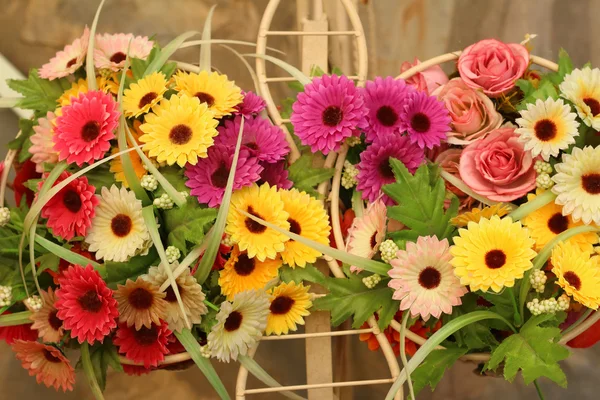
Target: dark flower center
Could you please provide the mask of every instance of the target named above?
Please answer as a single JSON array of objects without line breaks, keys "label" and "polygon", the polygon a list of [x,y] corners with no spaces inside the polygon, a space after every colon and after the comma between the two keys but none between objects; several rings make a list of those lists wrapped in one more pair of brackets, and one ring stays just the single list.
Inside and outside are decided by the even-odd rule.
[{"label": "dark flower center", "polygon": [[111,227],[112,231],[116,236],[121,237],[127,236],[130,232],[132,228],[132,221],[130,217],[124,214],[118,214],[112,218],[111,223]]},{"label": "dark flower center", "polygon": [[157,341],[159,335],[159,331],[155,325],[153,325],[149,328],[143,326],[138,330],[133,330],[133,335],[135,340],[139,345],[144,346],[149,346],[153,344]]},{"label": "dark flower center", "polygon": [[227,332],[231,332],[236,330],[240,327],[243,320],[243,316],[241,313],[237,311],[233,311],[227,318],[224,324],[224,327]]},{"label": "dark flower center", "polygon": [[376,117],[379,122],[383,125],[387,127],[391,127],[396,123],[398,119],[398,115],[392,107],[388,106],[382,106],[377,110]]},{"label": "dark flower center", "polygon": [[[247,229],[251,232],[256,234],[263,233],[267,228],[263,225],[249,218],[245,218],[245,225]],[[255,212],[252,206],[247,207],[247,212],[255,217],[263,219],[259,214]]]},{"label": "dark flower center", "polygon": [[182,145],[186,144],[191,140],[193,133],[190,127],[186,125],[182,124],[178,124],[172,128],[169,134],[169,138],[171,142],[176,145]]},{"label": "dark flower center", "polygon": [[567,271],[563,276],[566,281],[577,290],[581,290],[581,280],[578,276],[577,274],[572,271]]},{"label": "dark flower center", "polygon": [[47,349],[43,349],[42,351],[44,356],[46,360],[52,363],[60,363],[62,362],[60,358],[54,355],[51,351]]},{"label": "dark flower center", "polygon": [[110,61],[114,63],[118,64],[125,60],[127,55],[122,52],[117,52],[110,57]]},{"label": "dark flower center", "polygon": [[441,279],[441,274],[435,267],[428,266],[420,272],[418,280],[420,285],[424,288],[429,290],[434,289],[440,285]]},{"label": "dark flower center", "polygon": [[212,173],[211,178],[211,182],[214,187],[220,188],[224,188],[226,187],[229,174],[229,168],[227,168],[225,161],[221,161],[218,168]]},{"label": "dark flower center", "polygon": [[590,194],[600,194],[600,174],[593,173],[591,174],[586,174],[581,177],[582,186],[585,191]]},{"label": "dark flower center", "polygon": [[197,92],[194,96],[198,98],[199,99],[201,103],[206,103],[208,107],[210,107],[214,104],[215,100],[215,98],[211,95],[207,93],[203,92]]},{"label": "dark flower center", "polygon": [[600,103],[598,100],[591,98],[586,98],[582,100],[586,105],[590,107],[591,112],[593,116],[600,114]]},{"label": "dark flower center", "polygon": [[250,149],[256,151],[260,150],[259,149],[258,145],[254,142],[249,142],[251,143],[246,143],[245,146]]},{"label": "dark flower center", "polygon": [[370,239],[370,245],[372,249],[374,249],[377,243],[377,241],[376,237],[378,232],[376,230],[372,235]]},{"label": "dark flower center", "polygon": [[139,287],[130,292],[128,299],[129,303],[135,308],[139,310],[144,310],[148,309],[152,306],[154,298],[153,294],[146,289],[141,287]]},{"label": "dark flower center", "polygon": [[48,315],[48,322],[51,327],[55,330],[59,330],[62,327],[63,323],[57,316],[58,311],[56,310],[52,310]]},{"label": "dark flower center", "polygon": [[387,180],[394,179],[394,175],[388,158],[386,158],[380,163],[378,169],[380,174],[382,178]]},{"label": "dark flower center", "polygon": [[75,63],[76,65],[77,60],[78,59],[74,58],[70,60],[69,60],[66,65],[66,68],[68,68],[74,65]]},{"label": "dark flower center", "polygon": [[138,108],[141,109],[147,105],[152,103],[152,101],[156,99],[158,96],[158,94],[154,92],[149,92],[144,95],[140,100],[138,104]]},{"label": "dark flower center", "polygon": [[295,220],[291,218],[288,218],[288,221],[290,225],[289,231],[298,235],[300,235],[302,231],[301,228],[300,224]]},{"label": "dark flower center", "polygon": [[537,138],[541,141],[550,141],[556,136],[557,132],[557,128],[554,122],[550,120],[546,119],[541,120],[537,121],[534,127],[534,131]]},{"label": "dark flower center", "polygon": [[506,254],[501,250],[495,249],[487,252],[485,256],[485,262],[487,267],[491,269],[496,269],[500,268],[504,266],[506,262]]},{"label": "dark flower center", "polygon": [[81,136],[82,140],[86,142],[90,142],[96,139],[100,135],[101,129],[101,124],[96,121],[92,120],[87,122],[81,129]]},{"label": "dark flower center", "polygon": [[63,204],[67,209],[73,213],[77,213],[81,209],[82,205],[81,199],[79,194],[74,190],[68,189],[63,196]]},{"label": "dark flower center", "polygon": [[271,313],[276,315],[280,315],[288,313],[291,309],[295,302],[295,300],[287,296],[279,296],[271,302],[270,309]]},{"label": "dark flower center", "polygon": [[85,294],[78,298],[78,302],[83,310],[89,312],[93,313],[97,313],[102,307],[102,301],[95,290],[88,290]]},{"label": "dark flower center", "polygon": [[421,133],[427,132],[429,129],[431,125],[430,119],[429,118],[426,114],[422,113],[417,113],[412,116],[411,121],[411,126],[414,131]]},{"label": "dark flower center", "polygon": [[243,276],[248,276],[254,271],[255,267],[255,260],[248,257],[247,253],[243,253],[238,256],[238,260],[234,265],[234,269],[238,275]]},{"label": "dark flower center", "polygon": [[[165,295],[166,293],[165,300],[168,302],[172,303],[177,302],[177,298],[175,294],[175,292],[172,286],[170,285],[166,288]],[[181,296],[183,295],[183,289],[177,283],[177,287]]]},{"label": "dark flower center", "polygon": [[560,234],[568,228],[568,217],[563,216],[560,212],[556,213],[548,220],[547,225],[550,230],[551,231],[556,234]]},{"label": "dark flower center", "polygon": [[343,117],[343,112],[340,107],[336,106],[329,106],[323,111],[322,116],[322,121],[324,125],[332,127],[338,125],[342,121]]}]

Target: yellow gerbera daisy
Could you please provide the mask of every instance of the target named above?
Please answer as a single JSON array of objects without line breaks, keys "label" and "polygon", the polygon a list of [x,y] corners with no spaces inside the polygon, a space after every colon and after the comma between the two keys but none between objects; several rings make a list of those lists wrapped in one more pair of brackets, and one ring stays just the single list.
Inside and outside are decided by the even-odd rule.
[{"label": "yellow gerbera daisy", "polygon": [[573,243],[565,242],[558,245],[553,249],[551,261],[553,266],[552,272],[558,277],[557,284],[562,287],[567,294],[571,296],[578,302],[589,308],[597,309],[600,303],[600,265],[598,256],[590,257],[590,253],[582,250]]},{"label": "yellow gerbera daisy", "polygon": [[570,73],[566,75],[559,88],[562,96],[574,104],[576,110],[579,116],[587,126],[591,127],[595,130],[600,130],[600,69],[594,68],[586,67],[582,69],[575,69]]},{"label": "yellow gerbera daisy", "polygon": [[532,260],[537,253],[532,249],[534,243],[527,230],[523,228],[520,222],[514,222],[508,217],[501,219],[496,215],[490,219],[482,219],[477,223],[469,221],[467,229],[459,229],[459,235],[453,239],[455,244],[450,250],[453,257],[451,263],[455,268],[455,273],[461,280],[461,284],[470,286],[472,291],[480,290],[485,291],[491,289],[497,293],[504,287],[514,287],[515,280],[523,277],[524,272],[532,268]]},{"label": "yellow gerbera daisy", "polygon": [[[116,157],[110,161],[110,170],[115,176],[115,180],[122,183],[127,189],[129,186],[124,171],[123,166],[121,161],[121,157]],[[136,151],[128,152],[137,179],[141,179],[147,172],[140,157]],[[134,130],[132,133],[136,140],[137,144],[139,144],[139,128],[140,122],[136,120],[134,123]],[[112,151],[112,155],[118,153],[119,149],[115,147]],[[127,142],[131,148],[133,144],[128,138]]]},{"label": "yellow gerbera daisy", "polygon": [[452,224],[458,227],[466,227],[470,221],[478,223],[483,217],[489,219],[495,215],[502,217],[506,215],[511,211],[511,207],[509,205],[502,203],[494,204],[496,205],[480,208],[474,208],[467,212],[458,215],[450,220]]},{"label": "yellow gerbera daisy", "polygon": [[[288,221],[290,225],[290,231],[311,240],[327,245],[329,242],[329,237],[330,229],[328,216],[324,208],[322,203],[304,192],[300,192],[296,189],[289,190],[280,190],[279,192],[284,203],[284,210],[289,213]],[[285,243],[285,249],[281,254],[284,262],[293,268],[296,266],[305,267],[307,263],[314,263],[322,253],[312,248],[294,240],[290,240]]]},{"label": "yellow gerbera daisy", "polygon": [[[80,94],[88,92],[88,85],[86,79],[81,78],[77,81],[72,83],[70,88],[63,92],[63,94],[59,97],[57,101],[60,107],[63,107],[71,104],[71,98],[73,97],[77,98]],[[114,86],[105,78],[99,75],[96,79],[98,88],[103,92],[117,94],[112,91]]]},{"label": "yellow gerbera daisy", "polygon": [[[556,204],[552,202],[523,218],[522,222],[529,230],[532,238],[535,242],[535,247],[536,251],[540,250],[549,242],[559,234],[566,230],[574,227],[583,225],[582,221],[575,223],[571,217],[562,215],[562,206]],[[593,252],[593,245],[598,243],[598,235],[593,232],[585,232],[570,238],[568,241],[579,246],[582,251]],[[528,194],[528,201],[535,199],[536,195]]]},{"label": "yellow gerbera daisy", "polygon": [[311,287],[292,282],[288,283],[283,283],[273,289],[270,293],[270,305],[265,334],[269,335],[274,334],[279,335],[289,333],[287,332],[297,330],[297,324],[304,325],[304,317],[310,314],[308,310],[312,305],[308,291]]},{"label": "yellow gerbera daisy", "polygon": [[163,99],[158,105],[154,107],[153,112],[146,115],[144,124],[139,127],[145,134],[140,137],[140,142],[145,143],[144,150],[149,152],[149,156],[156,157],[157,162],[165,162],[169,165],[176,163],[182,168],[186,163],[195,165],[199,158],[207,158],[207,149],[215,143],[213,139],[217,134],[218,121],[214,119],[206,104],[201,104],[197,98],[184,95],[172,95],[170,99]]},{"label": "yellow gerbera daisy", "polygon": [[269,281],[277,277],[278,271],[282,264],[281,259],[279,258],[260,261],[256,258],[249,258],[247,252],[240,251],[238,246],[234,246],[229,259],[224,266],[223,270],[220,271],[219,284],[222,294],[226,296],[230,302],[236,294],[245,291],[255,289],[263,289]]},{"label": "yellow gerbera daisy", "polygon": [[285,230],[289,230],[290,226],[288,219],[289,215],[284,209],[284,204],[275,186],[271,187],[266,183],[260,186],[254,185],[240,189],[234,192],[231,199],[225,232],[230,235],[231,241],[238,244],[240,250],[246,250],[250,258],[257,257],[261,262],[267,258],[274,259],[278,253],[283,251],[288,237],[245,216],[238,211],[241,210],[267,221]]},{"label": "yellow gerbera daisy", "polygon": [[123,108],[124,114],[128,117],[136,117],[146,113],[163,99],[163,95],[167,89],[167,83],[165,75],[160,72],[155,72],[137,81],[136,83],[132,83],[129,88],[124,90],[123,95]]},{"label": "yellow gerbera daisy", "polygon": [[180,72],[175,75],[175,89],[181,94],[186,94],[190,96],[197,97],[202,103],[206,103],[216,118],[220,118],[226,115],[230,115],[235,110],[235,106],[242,102],[243,96],[239,87],[234,84],[234,81],[229,81],[227,76],[214,72],[201,71],[199,74],[193,73]]}]

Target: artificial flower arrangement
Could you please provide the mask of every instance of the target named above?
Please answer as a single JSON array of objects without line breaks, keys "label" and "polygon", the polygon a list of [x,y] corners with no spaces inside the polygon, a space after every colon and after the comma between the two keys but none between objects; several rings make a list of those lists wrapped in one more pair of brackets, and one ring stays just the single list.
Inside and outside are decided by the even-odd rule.
[{"label": "artificial flower arrangement", "polygon": [[[322,253],[252,219],[266,220],[276,227],[327,245],[331,228],[327,214],[314,187],[330,178],[333,171],[314,166],[310,151],[293,165],[288,158],[290,138],[266,117],[264,100],[252,91],[244,91],[225,75],[211,71],[210,50],[211,43],[253,45],[245,42],[210,39],[210,12],[200,41],[187,41],[195,32],[185,33],[163,48],[149,38],[127,34],[95,34],[100,9],[92,26],[38,70],[32,69],[26,81],[9,81],[9,86],[22,95],[10,105],[34,111],[33,118],[20,120],[20,134],[9,144],[10,150],[3,168],[0,216],[1,253],[0,276],[0,338],[10,344],[22,364],[38,382],[62,391],[72,390],[75,379],[74,368],[83,368],[96,398],[101,399],[108,368],[136,375],[185,366],[193,359],[221,398],[230,397],[209,361],[211,357],[226,362],[237,360],[272,386],[274,381],[246,355],[263,335],[281,335],[296,330],[310,312],[313,297],[307,285],[279,279],[282,273],[314,263]],[[168,61],[178,47],[201,46],[200,67]],[[14,190],[16,207],[4,206],[5,188]],[[81,355],[76,366],[66,356],[77,349]],[[14,165],[17,176],[8,183],[8,172]]]},{"label": "artificial flower arrangement", "polygon": [[[587,65],[576,69],[563,49],[556,64],[532,55],[524,44],[504,43],[493,39],[480,41],[461,52],[445,55],[424,63],[404,64],[399,79],[378,77],[359,88],[345,76],[336,74],[313,78],[297,77],[304,84],[295,100],[285,103],[294,134],[315,153],[339,152],[331,195],[332,247],[322,252],[344,262],[342,276],[327,277],[312,267],[294,271],[296,278],[324,285],[330,292],[313,303],[317,309],[329,310],[335,326],[352,317],[354,328],[361,328],[373,314],[405,367],[387,395],[391,400],[406,382],[412,397],[426,386],[436,387],[446,369],[460,359],[478,362],[482,374],[501,374],[511,382],[520,370],[526,383],[534,383],[540,398],[544,398],[536,381],[543,376],[564,387],[567,380],[558,362],[569,357],[568,347],[588,347],[599,341],[600,268],[597,244],[600,219],[600,151],[597,131],[600,127],[600,70]],[[457,59],[456,71],[447,76],[437,64]],[[380,347],[372,333],[360,336],[373,351]],[[552,70],[544,73],[532,67],[534,63]]]}]

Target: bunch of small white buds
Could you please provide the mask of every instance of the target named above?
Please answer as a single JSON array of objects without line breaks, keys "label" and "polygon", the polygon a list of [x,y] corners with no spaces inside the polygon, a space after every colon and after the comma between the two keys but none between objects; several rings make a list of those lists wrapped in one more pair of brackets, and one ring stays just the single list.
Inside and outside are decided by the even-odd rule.
[{"label": "bunch of small white buds", "polygon": [[540,293],[544,292],[545,288],[545,284],[547,280],[547,276],[546,275],[543,271],[539,270],[535,270],[531,273],[530,278],[530,282],[532,286],[536,291],[536,292]]},{"label": "bunch of small white buds", "polygon": [[0,207],[0,227],[2,227],[9,223],[10,221],[10,212],[9,208],[5,207]]},{"label": "bunch of small white buds", "polygon": [[389,239],[381,243],[379,249],[381,256],[382,261],[389,263],[394,259],[397,258],[397,253],[399,248],[393,240]]},{"label": "bunch of small white buds", "polygon": [[357,178],[359,171],[354,164],[351,164],[347,159],[344,163],[344,168],[343,173],[341,179],[341,184],[344,188],[349,189],[353,187],[358,183]]},{"label": "bunch of small white buds", "polygon": [[168,246],[165,251],[167,257],[167,261],[171,264],[178,260],[179,260],[180,256],[181,256],[181,252],[177,247],[173,246]]},{"label": "bunch of small white buds", "polygon": [[150,174],[145,174],[142,178],[140,182],[140,185],[146,190],[151,192],[156,190],[158,187],[158,182],[154,175]]},{"label": "bunch of small white buds", "polygon": [[43,304],[42,299],[38,296],[36,295],[32,295],[32,296],[24,300],[23,302],[28,309],[33,312],[37,312],[38,311],[42,308]]},{"label": "bunch of small white buds", "polygon": [[169,195],[165,193],[166,194],[163,194],[159,197],[154,199],[153,204],[156,207],[160,209],[168,210],[173,208],[174,204],[173,200],[171,199]]},{"label": "bunch of small white buds", "polygon": [[365,286],[370,289],[373,289],[381,280],[382,279],[380,275],[376,274],[363,278],[362,281]]},{"label": "bunch of small white buds", "polygon": [[8,306],[12,304],[12,288],[9,286],[4,286],[0,285],[0,307],[3,307]]}]

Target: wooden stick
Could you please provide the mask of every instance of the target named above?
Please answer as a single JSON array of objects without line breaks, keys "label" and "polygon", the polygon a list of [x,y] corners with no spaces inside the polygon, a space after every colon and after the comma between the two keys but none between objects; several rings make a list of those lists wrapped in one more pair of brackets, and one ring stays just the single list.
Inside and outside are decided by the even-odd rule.
[{"label": "wooden stick", "polygon": [[332,223],[332,227],[336,246],[339,250],[345,250],[345,245],[340,225],[339,204],[339,196],[341,180],[341,177],[347,153],[349,149],[348,145],[344,144],[341,148],[335,167],[335,172],[332,183],[331,200],[331,205],[330,210],[331,220],[337,223]]},{"label": "wooden stick", "polygon": [[562,337],[559,343],[564,344],[575,338],[584,332],[597,322],[600,318],[600,312],[596,311],[582,323],[571,331]]},{"label": "wooden stick", "polygon": [[354,381],[336,382],[316,384],[294,385],[269,388],[249,389],[245,389],[245,394],[251,394],[268,393],[286,391],[290,391],[310,389],[327,388],[354,386],[360,386],[384,384],[388,384],[394,382],[395,378],[387,378],[383,379],[366,380]]},{"label": "wooden stick", "polygon": [[300,334],[289,334],[278,336],[266,336],[261,338],[261,341],[286,340],[303,339],[307,338],[322,337],[331,337],[340,336],[355,335],[365,333],[373,333],[372,327],[367,329],[355,329],[339,331],[325,332],[320,332]]},{"label": "wooden stick", "polygon": [[357,36],[361,34],[356,31],[307,31],[309,32],[301,31],[267,31],[264,33],[268,36]]}]

